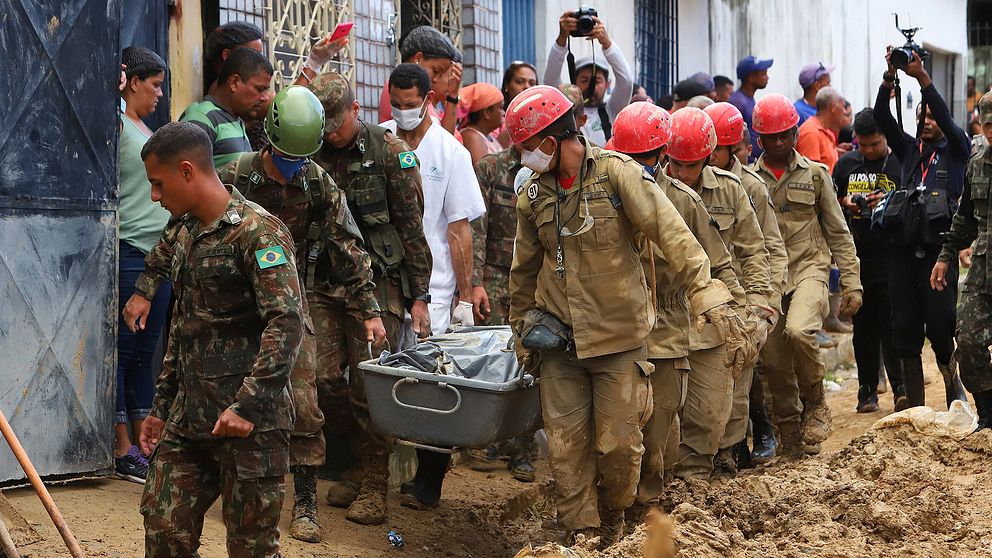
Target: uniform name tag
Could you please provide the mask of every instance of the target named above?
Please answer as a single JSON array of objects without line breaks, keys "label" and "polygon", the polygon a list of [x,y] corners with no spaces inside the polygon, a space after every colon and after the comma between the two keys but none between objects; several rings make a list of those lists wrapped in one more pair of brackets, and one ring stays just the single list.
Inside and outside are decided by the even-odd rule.
[{"label": "uniform name tag", "polygon": [[707,208],[708,212],[712,214],[730,215],[734,214],[733,208],[716,206]]},{"label": "uniform name tag", "polygon": [[786,186],[790,189],[795,189],[804,190],[808,191],[815,192],[815,187],[811,184],[791,182]]},{"label": "uniform name tag", "polygon": [[272,247],[260,249],[255,252],[255,256],[260,269],[266,269],[283,265],[287,263],[287,261],[282,246],[272,246]]}]

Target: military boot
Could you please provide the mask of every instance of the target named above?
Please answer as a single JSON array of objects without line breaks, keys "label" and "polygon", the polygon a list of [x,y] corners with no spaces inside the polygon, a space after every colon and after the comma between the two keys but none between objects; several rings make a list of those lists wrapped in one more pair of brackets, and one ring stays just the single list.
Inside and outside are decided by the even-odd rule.
[{"label": "military boot", "polygon": [[950,364],[946,365],[938,364],[938,368],[942,376],[945,389],[945,397],[948,410],[953,400],[961,400],[967,402],[967,394],[960,378],[957,366],[956,359],[952,357]]},{"label": "military boot", "polygon": [[777,443],[774,431],[765,405],[759,406],[752,406],[750,414],[752,423],[753,441],[753,449],[750,455],[751,462],[756,465],[767,463],[776,457]]},{"label": "military boot", "polygon": [[292,470],[294,481],[294,496],[295,500],[292,521],[289,532],[290,536],[298,540],[311,543],[317,543],[321,541],[321,531],[317,519],[316,487],[317,469],[311,466],[294,466]]},{"label": "military boot", "polygon": [[598,549],[602,551],[617,543],[623,538],[625,526],[625,519],[624,510],[609,510],[600,506],[599,512],[601,524],[599,530],[600,539]]},{"label": "military boot", "polygon": [[713,465],[712,478],[722,478],[731,479],[737,476],[737,467],[734,455],[734,446],[723,448],[718,451],[714,458]]},{"label": "military boot", "polygon": [[825,396],[823,382],[819,381],[810,387],[808,400],[803,401],[804,408],[801,417],[801,431],[804,444],[811,447],[819,446],[829,436],[832,426],[832,418]]},{"label": "military boot", "polygon": [[[754,467],[751,461],[751,452],[746,439],[733,446],[732,451],[737,471]],[[771,436],[774,440],[774,435]]]},{"label": "military boot", "polygon": [[362,481],[356,497],[349,507],[345,519],[364,525],[379,525],[385,521],[387,508],[386,498],[388,486],[388,456],[383,455],[368,457],[365,469],[365,475]]},{"label": "military boot", "polygon": [[908,407],[913,407],[925,405],[925,390],[923,380],[924,376],[922,362],[919,357],[900,359],[903,376],[905,390],[908,403]]},{"label": "military boot", "polygon": [[859,387],[858,394],[858,401],[856,409],[856,413],[873,413],[879,410],[877,393],[872,388],[872,386],[863,385]]},{"label": "military boot", "polygon": [[802,458],[805,454],[803,439],[799,425],[793,422],[779,424],[780,438],[779,452],[784,458],[793,460]]},{"label": "military boot", "polygon": [[975,392],[973,395],[975,402],[976,411],[979,417],[977,430],[987,429],[992,428],[992,390],[987,391]]},{"label": "military boot", "polygon": [[509,444],[509,460],[507,466],[512,477],[521,482],[534,482],[536,479],[536,468],[531,464],[537,453],[537,446],[534,441],[533,434],[525,434],[516,437],[511,440]]}]

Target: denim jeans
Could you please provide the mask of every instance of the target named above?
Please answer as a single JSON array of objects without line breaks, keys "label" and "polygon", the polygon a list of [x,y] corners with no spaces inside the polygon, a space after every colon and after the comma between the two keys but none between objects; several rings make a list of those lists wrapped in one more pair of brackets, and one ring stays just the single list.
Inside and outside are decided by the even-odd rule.
[{"label": "denim jeans", "polygon": [[144,253],[122,240],[119,245],[119,280],[117,393],[115,418],[117,423],[143,420],[150,412],[155,390],[155,381],[152,371],[152,360],[159,337],[165,324],[167,310],[171,296],[171,283],[165,282],[160,286],[153,301],[145,329],[133,334],[124,323],[121,312],[132,294],[138,277],[144,270]]}]

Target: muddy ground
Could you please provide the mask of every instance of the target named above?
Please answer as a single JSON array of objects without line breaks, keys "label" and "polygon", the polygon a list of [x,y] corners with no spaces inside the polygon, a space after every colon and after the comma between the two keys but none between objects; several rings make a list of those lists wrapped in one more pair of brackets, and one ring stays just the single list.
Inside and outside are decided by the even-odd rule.
[{"label": "muddy ground", "polygon": [[[864,433],[877,419],[892,411],[891,394],[881,395],[881,412],[867,415],[854,414],[857,385],[850,371],[839,371],[842,390],[828,395],[836,426],[821,455],[795,463],[752,470],[729,482],[672,484],[664,505],[676,520],[675,538],[684,558],[910,557],[992,556],[992,500],[985,492],[992,482],[992,434],[978,433],[959,443],[946,438],[928,438],[907,427]],[[399,508],[396,494],[390,494],[390,517],[385,525],[366,527],[345,521],[343,510],[319,507],[326,542],[313,546],[283,536],[285,556],[291,557],[451,556],[480,558],[513,556],[528,543],[539,544],[563,535],[553,527],[545,463],[538,482],[528,485],[516,482],[503,470],[480,472],[461,466],[450,472],[441,506],[431,513]],[[141,486],[120,480],[88,480],[51,488],[54,498],[90,557],[130,557],[143,555],[142,519],[138,511]],[[44,539],[21,549],[24,557],[47,558],[68,555],[37,498],[30,489],[6,490],[5,495]],[[226,557],[219,504],[206,516],[201,553],[203,558]],[[639,558],[645,530],[638,528],[631,536],[603,554],[574,549],[575,557]],[[943,411],[942,384],[931,357],[926,372],[934,381],[928,388],[928,404]],[[392,548],[386,538],[390,529],[401,533],[406,542],[403,550]],[[284,514],[283,533],[288,527],[291,494]]]}]

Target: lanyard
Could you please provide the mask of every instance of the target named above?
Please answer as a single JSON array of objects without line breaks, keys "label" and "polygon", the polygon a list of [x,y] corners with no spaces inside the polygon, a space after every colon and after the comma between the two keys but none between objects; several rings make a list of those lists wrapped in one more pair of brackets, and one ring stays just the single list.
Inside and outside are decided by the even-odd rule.
[{"label": "lanyard", "polygon": [[921,141],[920,146],[920,152],[921,158],[920,162],[921,174],[921,178],[920,185],[922,186],[925,182],[928,175],[929,171],[935,163],[939,161],[939,156],[937,152],[936,147],[935,149],[925,167],[924,167],[922,158],[923,154],[923,144]]},{"label": "lanyard", "polygon": [[[561,222],[560,206],[566,195],[566,191],[562,188],[556,171],[555,176],[555,182],[556,186],[554,214],[555,222],[557,247],[556,254],[556,265],[555,272],[560,279],[564,279],[565,275],[563,245],[562,247],[563,226]],[[578,192],[580,196],[584,187],[583,180],[584,168],[586,164],[585,158],[583,159],[577,179],[579,183]],[[578,212],[578,204],[580,200],[576,200],[576,210],[566,223],[570,222]],[[587,203],[587,216],[588,214],[588,201]]]}]

